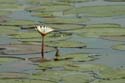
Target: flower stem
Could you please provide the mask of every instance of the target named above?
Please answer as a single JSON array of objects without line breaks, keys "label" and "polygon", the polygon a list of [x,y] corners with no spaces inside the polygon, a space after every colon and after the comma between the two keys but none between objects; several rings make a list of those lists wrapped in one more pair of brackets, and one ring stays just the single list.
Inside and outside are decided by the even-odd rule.
[{"label": "flower stem", "polygon": [[42,35],[42,40],[41,51],[41,56],[43,60],[44,58],[44,35]]}]

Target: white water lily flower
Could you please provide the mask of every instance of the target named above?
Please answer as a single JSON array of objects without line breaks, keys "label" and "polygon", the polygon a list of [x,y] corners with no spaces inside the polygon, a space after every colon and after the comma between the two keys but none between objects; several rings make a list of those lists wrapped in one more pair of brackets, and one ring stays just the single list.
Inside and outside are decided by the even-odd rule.
[{"label": "white water lily flower", "polygon": [[54,29],[51,28],[46,26],[37,26],[36,29],[38,32],[44,35],[48,33],[53,31]]}]

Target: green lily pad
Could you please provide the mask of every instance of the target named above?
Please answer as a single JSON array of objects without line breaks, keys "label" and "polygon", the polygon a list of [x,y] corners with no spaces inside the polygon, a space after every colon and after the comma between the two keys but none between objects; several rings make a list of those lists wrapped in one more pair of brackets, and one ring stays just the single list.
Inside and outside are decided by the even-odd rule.
[{"label": "green lily pad", "polygon": [[1,36],[3,34],[9,35],[10,34],[18,33],[17,32],[19,29],[19,27],[9,26],[0,26],[0,32]]},{"label": "green lily pad", "polygon": [[42,12],[50,12],[63,11],[69,9],[73,8],[71,7],[73,6],[65,5],[52,5],[48,6],[41,6],[29,8],[25,9],[29,11]]},{"label": "green lily pad", "polygon": [[13,10],[16,9],[14,10],[23,9],[23,7],[17,4],[13,3],[7,4],[9,3],[4,3],[6,4],[0,4],[0,9],[8,9],[6,10],[11,11],[11,9]]},{"label": "green lily pad", "polygon": [[123,50],[124,52],[125,48],[125,44],[120,44],[112,46],[112,49],[119,50]]},{"label": "green lily pad", "polygon": [[76,73],[72,72],[74,73],[70,73],[66,75],[65,74],[63,78],[62,76],[62,82],[67,83],[89,83],[92,78],[88,75],[86,74],[80,73]]},{"label": "green lily pad", "polygon": [[2,72],[4,73],[0,73],[0,80],[3,79],[18,79],[27,78],[27,76],[26,78],[27,74],[23,73],[9,72]]},{"label": "green lily pad", "polygon": [[[41,45],[32,45],[18,44],[11,44],[7,45],[0,45],[0,48],[5,48],[5,50],[0,51],[4,54],[11,55],[26,54],[29,54],[40,53],[41,49]],[[49,47],[45,47],[45,52],[48,52],[54,50],[54,48]]]},{"label": "green lily pad", "polygon": [[90,0],[61,0],[61,2],[74,3],[81,3],[87,1],[88,1]]},{"label": "green lily pad", "polygon": [[27,25],[31,25],[35,24],[35,22],[27,20],[8,20],[7,22],[1,23],[1,25],[5,25],[16,26]]},{"label": "green lily pad", "polygon": [[0,4],[7,3],[15,3],[17,1],[15,0],[8,1],[4,0],[0,0]]},{"label": "green lily pad", "polygon": [[80,35],[82,37],[95,37],[108,36],[113,36],[117,35],[118,36],[125,35],[125,29],[121,27],[118,26],[120,25],[103,25],[105,26],[102,25],[103,28],[102,29],[100,24],[99,26],[101,27],[98,27],[98,24],[96,28],[94,24],[94,26],[93,28],[91,24],[89,28],[89,25],[87,26],[83,29],[74,31],[76,34],[77,32],[79,36]]},{"label": "green lily pad", "polygon": [[30,83],[28,82],[33,83],[56,83],[51,81],[46,80],[42,80],[30,79],[5,79],[7,80],[4,79],[0,79],[0,82],[3,83],[10,83],[8,82],[13,83]]},{"label": "green lily pad", "polygon": [[120,79],[124,79],[125,77],[125,70],[123,69],[113,69],[115,70],[111,69],[113,70],[105,70],[100,72],[100,77],[106,80],[111,80]]},{"label": "green lily pad", "polygon": [[123,35],[116,35],[110,36],[112,35],[108,36],[109,35],[105,36],[101,36],[100,38],[108,40],[116,41],[120,41],[124,42],[125,40],[125,36]]},{"label": "green lily pad", "polygon": [[[1,56],[0,54],[0,64],[13,62],[15,61],[24,60],[23,58],[17,57],[4,56]],[[0,76],[1,76],[1,75],[0,74]]]},{"label": "green lily pad", "polygon": [[124,83],[125,81],[125,79],[118,79],[116,80],[101,80],[95,83]]},{"label": "green lily pad", "polygon": [[[77,78],[77,77],[80,77],[80,78],[83,77],[82,81],[83,80],[83,83],[84,81],[89,81],[87,79],[92,79],[89,74],[86,73],[82,73],[82,72],[76,72],[76,71],[50,71],[50,70],[49,71],[40,72],[37,74],[32,75],[32,78],[37,79],[37,78],[43,78],[44,79],[46,78],[46,79],[49,79],[58,83],[60,83],[60,82],[64,82],[64,83],[70,83],[68,82],[68,79],[65,78],[68,78],[69,75],[69,78],[70,78],[70,75],[71,77],[76,77]],[[80,83],[79,79],[74,79],[76,80],[75,83],[76,83],[76,81]],[[69,79],[70,80],[70,79]],[[73,82],[74,83],[74,82]]]},{"label": "green lily pad", "polygon": [[123,5],[118,5],[114,6],[116,5],[109,6],[105,5],[107,6],[94,6],[88,7],[90,6],[87,7],[75,8],[65,11],[64,14],[83,14],[84,12],[84,15],[89,16],[101,16],[99,17],[106,16],[111,16],[124,15],[125,14],[124,10],[125,12],[125,6]]},{"label": "green lily pad", "polygon": [[70,24],[48,24],[46,25],[50,26],[56,30],[67,30],[65,31],[69,30],[72,30],[83,29],[84,25],[80,25]]},{"label": "green lily pad", "polygon": [[[76,54],[71,54],[58,57],[60,58],[56,61],[54,61],[52,60],[48,62],[42,63],[38,66],[40,66],[40,69],[44,69],[53,68],[58,67],[56,68],[63,67],[67,67],[65,68],[72,66],[72,67],[76,66],[77,68],[77,65],[72,63],[75,62],[82,62],[89,61],[95,59],[95,57],[91,57],[89,54],[83,54],[80,53]],[[31,58],[34,59],[41,59],[39,58]]]},{"label": "green lily pad", "polygon": [[115,2],[125,2],[124,0],[105,0],[103,1]]},{"label": "green lily pad", "polygon": [[81,48],[86,47],[86,44],[81,42],[71,41],[56,41],[58,42],[54,41],[56,42],[47,43],[46,45],[47,45],[51,47],[55,47],[66,48]]},{"label": "green lily pad", "polygon": [[84,71],[82,72],[86,71],[90,71],[97,72],[108,70],[112,70],[112,68],[110,68],[104,65],[96,64],[73,64],[75,65],[70,65],[63,67],[66,69],[64,70],[77,71],[82,71],[80,72]]},{"label": "green lily pad", "polygon": [[70,54],[62,56],[62,58],[68,58],[72,61],[79,62],[83,62],[90,61],[96,59],[96,57],[92,56],[89,54],[77,53],[75,54]]},{"label": "green lily pad", "polygon": [[53,68],[57,68],[69,65],[72,65],[72,63],[68,61],[48,61],[50,62],[46,62],[39,64],[39,69],[44,69]]},{"label": "green lily pad", "polygon": [[48,23],[73,23],[77,24],[85,22],[89,20],[88,18],[43,18],[43,22]]},{"label": "green lily pad", "polygon": [[91,83],[124,83],[125,81],[125,79],[117,79],[115,80],[97,80]]},{"label": "green lily pad", "polygon": [[6,16],[10,14],[12,12],[8,11],[1,10],[0,15],[1,16]]},{"label": "green lily pad", "polygon": [[[40,34],[35,31],[31,32],[20,32],[16,34],[11,34],[10,37],[16,39],[17,39],[22,42],[25,43],[31,43],[32,44],[36,42],[37,43],[41,43],[42,39]],[[45,41],[52,41],[63,40],[70,38],[72,35],[72,33],[62,32],[52,32],[45,37]],[[51,42],[49,42],[49,43],[50,43]]]}]

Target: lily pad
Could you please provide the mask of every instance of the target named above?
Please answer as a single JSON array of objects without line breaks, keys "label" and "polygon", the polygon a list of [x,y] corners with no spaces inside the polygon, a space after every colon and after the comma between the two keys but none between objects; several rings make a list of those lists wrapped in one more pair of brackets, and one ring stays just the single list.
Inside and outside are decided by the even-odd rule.
[{"label": "lily pad", "polygon": [[[36,42],[37,43],[41,43],[42,39],[40,34],[34,31],[32,32],[20,32],[16,34],[11,34],[10,37],[16,39],[17,39],[22,42],[25,43],[31,43],[32,44]],[[52,41],[64,40],[70,38],[72,35],[72,33],[64,32],[52,32],[45,37],[45,41]],[[51,42],[47,42],[49,43]]]},{"label": "lily pad", "polygon": [[125,36],[123,35],[117,35],[119,36],[115,35],[111,36],[112,35],[108,36],[109,35],[105,36],[101,36],[100,38],[108,40],[116,41],[120,41],[124,42],[125,40]]},{"label": "lily pad", "polygon": [[44,62],[39,64],[39,68],[38,69],[40,70],[44,70],[58,68],[63,68],[64,66],[73,65],[72,62],[71,62],[64,60],[62,61],[54,61]]},{"label": "lily pad", "polygon": [[[100,27],[98,27],[98,24],[96,28],[94,24],[94,27],[93,27],[90,25],[90,28],[89,25],[84,28],[84,29],[81,30],[76,30],[75,33],[78,33],[78,35],[82,36],[82,37],[101,37],[101,36],[114,36],[117,35],[117,36],[125,35],[125,29],[124,28],[118,27],[118,25],[113,25],[113,26],[112,25],[107,25],[107,27],[105,27],[106,25],[103,27],[103,25],[102,26],[103,28],[101,28],[101,26]],[[108,26],[110,26],[108,27]],[[112,27],[111,26],[112,26]]]},{"label": "lily pad", "polygon": [[112,46],[112,49],[119,50],[123,50],[124,52],[125,48],[125,44],[120,44]]},{"label": "lily pad", "polygon": [[0,26],[0,34],[6,34],[7,35],[17,33],[18,30],[20,30],[19,27],[9,26]]},{"label": "lily pad", "polygon": [[5,79],[7,80],[3,79],[0,79],[0,82],[3,83],[10,83],[8,82],[13,83],[30,83],[28,82],[33,83],[56,83],[54,82],[45,80],[41,80],[31,79]]},{"label": "lily pad", "polygon": [[74,3],[81,3],[87,1],[88,1],[90,0],[61,0],[61,2]]},{"label": "lily pad", "polygon": [[90,61],[96,59],[96,57],[92,56],[89,54],[77,53],[75,54],[70,54],[62,56],[62,58],[69,58],[71,62],[72,61],[79,62],[83,62]]},{"label": "lily pad", "polygon": [[8,1],[4,0],[0,0],[0,4],[7,3],[15,3],[17,1],[15,0]]},{"label": "lily pad", "polygon": [[103,1],[115,2],[125,2],[124,0],[105,0]]},{"label": "lily pad", "polygon": [[1,10],[0,15],[1,16],[6,16],[10,14],[11,12],[12,11],[7,11]]},{"label": "lily pad", "polygon": [[56,41],[58,42],[54,41],[56,42],[47,43],[46,45],[47,45],[51,47],[55,47],[66,48],[81,48],[86,47],[86,44],[81,42],[71,41]]},{"label": "lily pad", "polygon": [[[12,62],[22,60],[24,60],[24,58],[16,57],[5,56],[1,56],[0,54],[0,64]],[[1,75],[0,74],[0,76],[1,76]]]},{"label": "lily pad", "polygon": [[89,20],[88,18],[43,18],[43,22],[48,23],[63,23],[61,24],[66,23],[70,23],[68,24],[73,23],[77,24],[85,22]]},{"label": "lily pad", "polygon": [[5,9],[9,11],[11,11],[11,9],[13,10],[16,9],[14,10],[23,9],[23,7],[17,4],[13,3],[7,4],[9,3],[4,3],[6,4],[0,4],[0,9]]},{"label": "lily pad", "polygon": [[[76,72],[76,71],[50,71],[49,69],[48,71],[40,72],[38,74],[34,74],[32,78],[43,78],[44,80],[46,78],[51,80],[57,82],[57,83],[64,82],[64,83],[70,83],[68,82],[68,79],[65,78],[68,78],[69,75],[69,78],[70,78],[70,76],[75,77],[76,76],[76,78],[78,77],[80,77],[80,78],[83,77],[82,81],[83,80],[83,82],[82,83],[85,81],[89,81],[88,79],[90,79],[90,80],[92,79],[91,76],[89,76],[89,74],[86,73],[82,73],[82,72]],[[75,83],[78,82],[80,83],[81,80],[79,81],[79,79],[75,79],[76,80]],[[69,79],[69,80],[71,80]],[[74,82],[73,83],[74,83]]]},{"label": "lily pad", "polygon": [[113,70],[114,69],[110,70],[101,71],[99,76],[104,79],[106,80],[110,80],[123,79],[125,78],[125,70],[123,69],[115,69]]},{"label": "lily pad", "polygon": [[79,71],[83,72],[88,71],[92,71],[95,76],[97,74],[93,72],[98,72],[107,70],[111,70],[113,69],[104,65],[96,64],[84,64],[82,63],[80,64],[69,65],[64,67],[66,69],[64,70],[75,71]]},{"label": "lily pad", "polygon": [[75,8],[65,11],[64,14],[83,14],[83,12],[85,17],[85,15],[88,16],[100,16],[98,17],[107,16],[111,16],[124,15],[125,14],[124,10],[125,12],[125,6],[123,5],[118,5],[114,6],[116,5],[109,6],[105,5],[107,6],[93,6],[89,7],[89,6],[78,8],[80,7],[76,8]]},{"label": "lily pad", "polygon": [[29,11],[40,12],[51,12],[62,11],[73,8],[72,6],[66,5],[52,5],[48,6],[41,6],[29,8],[25,9]]},{"label": "lily pad", "polygon": [[4,73],[0,73],[0,80],[3,79],[18,79],[27,78],[27,76],[26,78],[27,74],[23,73],[9,72],[2,72]]},{"label": "lily pad", "polygon": [[117,79],[115,80],[100,80],[94,83],[124,83],[125,81],[125,79]]},{"label": "lily pad", "polygon": [[28,25],[32,25],[36,23],[34,21],[24,20],[9,20],[6,22],[0,24],[3,25],[15,26]]},{"label": "lily pad", "polygon": [[50,26],[56,30],[63,30],[67,31],[68,30],[72,30],[83,29],[84,26],[85,28],[85,25],[82,25],[78,24],[80,25],[70,24],[48,24],[46,25]]},{"label": "lily pad", "polygon": [[74,73],[70,73],[66,75],[63,77],[62,78],[62,82],[67,83],[89,83],[92,79],[89,75],[81,73],[76,73],[72,72]]},{"label": "lily pad", "polygon": [[[14,55],[27,54],[33,54],[40,53],[41,49],[41,45],[32,45],[18,44],[11,44],[7,45],[0,45],[0,48],[5,48],[5,50],[0,51],[4,54],[10,55]],[[54,50],[53,48],[49,47],[45,47],[45,52],[48,52]]]}]

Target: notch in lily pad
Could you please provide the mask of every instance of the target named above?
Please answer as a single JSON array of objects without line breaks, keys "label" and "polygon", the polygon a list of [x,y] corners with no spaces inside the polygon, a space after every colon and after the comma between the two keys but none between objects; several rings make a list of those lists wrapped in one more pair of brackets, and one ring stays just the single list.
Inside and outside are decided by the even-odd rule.
[{"label": "notch in lily pad", "polygon": [[42,26],[38,25],[37,24],[36,29],[41,35],[42,37],[41,52],[41,58],[42,56],[41,61],[46,61],[44,57],[44,47],[45,49],[44,39],[47,34],[55,30],[51,28],[43,25]]}]

